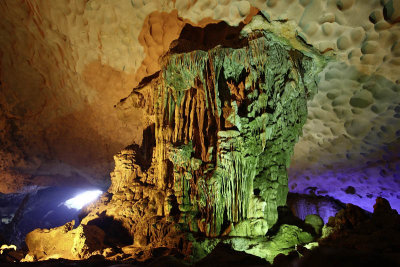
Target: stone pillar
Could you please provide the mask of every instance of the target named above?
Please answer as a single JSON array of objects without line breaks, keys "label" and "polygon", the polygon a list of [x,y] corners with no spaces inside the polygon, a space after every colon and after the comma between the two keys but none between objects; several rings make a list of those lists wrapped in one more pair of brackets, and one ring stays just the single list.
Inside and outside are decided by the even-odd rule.
[{"label": "stone pillar", "polygon": [[168,55],[164,60],[162,71],[155,89],[156,137],[156,150],[160,160],[160,178],[167,179],[168,173],[173,175],[173,188],[180,214],[180,222],[185,229],[203,232],[208,236],[217,236],[231,231],[230,235],[264,235],[277,220],[277,207],[285,205],[288,188],[288,179],[287,172],[294,145],[297,141],[307,117],[307,100],[316,90],[315,78],[324,64],[323,58],[296,38],[295,34],[287,39],[288,33],[284,38],[277,34],[277,28],[282,26],[273,25],[258,17],[243,29],[241,46],[233,48],[218,46],[207,50],[196,50]]}]

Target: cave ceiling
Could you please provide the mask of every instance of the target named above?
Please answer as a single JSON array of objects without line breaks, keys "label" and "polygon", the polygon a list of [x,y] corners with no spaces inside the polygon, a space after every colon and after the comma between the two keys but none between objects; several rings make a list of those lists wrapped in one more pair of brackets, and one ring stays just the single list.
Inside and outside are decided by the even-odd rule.
[{"label": "cave ceiling", "polygon": [[95,183],[102,185],[109,183],[109,173],[113,167],[113,155],[128,145],[142,143],[143,131],[150,123],[140,109],[130,110],[129,106],[116,106],[120,100],[126,98],[142,79],[160,71],[160,58],[167,52],[186,26],[201,27],[223,21],[233,27],[248,23],[251,17],[260,11],[271,20],[289,21],[304,41],[332,58],[319,76],[318,90],[313,99],[308,101],[308,118],[299,141],[295,146],[289,173],[289,190],[302,193],[328,194],[346,202],[356,203],[365,208],[370,208],[377,196],[386,197],[397,210],[400,206],[400,140],[400,2],[393,0],[332,0],[314,1],[310,0],[226,1],[101,0],[63,0],[55,1],[9,0],[0,2],[0,82],[0,193],[14,192],[30,185],[90,184]]}]

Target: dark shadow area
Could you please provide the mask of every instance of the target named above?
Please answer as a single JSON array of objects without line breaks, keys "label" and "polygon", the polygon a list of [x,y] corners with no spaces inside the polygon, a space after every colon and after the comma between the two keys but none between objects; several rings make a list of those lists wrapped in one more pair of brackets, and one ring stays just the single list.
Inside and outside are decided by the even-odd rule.
[{"label": "dark shadow area", "polygon": [[238,26],[230,26],[225,22],[218,22],[220,23],[209,24],[203,28],[190,25],[191,24],[186,24],[182,30],[180,36],[178,40],[173,41],[170,47],[170,53],[174,54],[177,53],[183,53],[190,52],[196,50],[202,50],[206,51],[211,49],[219,45],[226,47],[238,48],[247,45],[247,39],[240,39],[240,33],[242,29],[245,25],[241,22]]},{"label": "dark shadow area", "polygon": [[274,226],[268,230],[267,236],[273,236],[277,234],[280,229],[280,226],[284,224],[293,225],[294,225],[298,227],[304,231],[309,233],[313,235],[316,235],[314,228],[310,225],[306,224],[304,221],[297,217],[293,215],[293,214],[290,209],[286,206],[280,206],[277,208],[278,214],[278,219]]},{"label": "dark shadow area", "polygon": [[147,171],[151,164],[152,159],[153,155],[153,150],[156,145],[155,134],[155,124],[152,124],[145,129],[144,128],[142,143],[140,149],[141,161],[142,159],[141,166],[143,171]]},{"label": "dark shadow area", "polygon": [[105,237],[104,244],[114,247],[114,246],[119,247],[130,245],[134,242],[129,232],[129,230],[124,227],[121,222],[116,220],[112,216],[108,216],[104,213],[100,214],[99,217],[89,222],[87,225],[94,225],[102,229],[106,233]]},{"label": "dark shadow area", "polygon": [[332,267],[340,266],[344,267],[363,266],[394,266],[392,267],[399,266],[398,263],[393,258],[394,255],[389,255],[375,253],[371,253],[361,252],[356,250],[352,250],[341,248],[328,248],[317,248],[300,260],[297,266],[306,267],[321,267],[319,266]]},{"label": "dark shadow area", "polygon": [[152,124],[151,125],[144,129],[143,132],[143,136],[141,145],[133,144],[126,147],[126,149],[131,149],[136,152],[135,156],[135,160],[137,165],[141,166],[142,171],[145,172],[150,168],[153,155],[153,150],[156,145],[155,134],[155,126],[156,125]]},{"label": "dark shadow area", "polygon": [[195,266],[206,266],[211,267],[216,266],[214,267],[221,266],[271,266],[267,261],[256,256],[248,254],[244,252],[236,251],[229,245],[221,243],[219,243],[212,251],[211,253],[194,265]]}]

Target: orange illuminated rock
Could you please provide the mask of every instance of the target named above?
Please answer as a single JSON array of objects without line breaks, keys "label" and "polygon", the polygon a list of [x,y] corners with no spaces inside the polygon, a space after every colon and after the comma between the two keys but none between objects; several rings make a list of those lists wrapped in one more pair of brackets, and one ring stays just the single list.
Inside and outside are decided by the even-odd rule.
[{"label": "orange illuminated rock", "polygon": [[92,225],[81,225],[74,229],[74,221],[73,221],[63,226],[51,229],[37,229],[29,233],[26,237],[26,243],[29,250],[29,253],[26,259],[37,260],[60,259],[58,258],[67,259],[78,259],[87,258],[92,255],[101,254],[104,245],[103,243],[105,234],[99,227]]}]

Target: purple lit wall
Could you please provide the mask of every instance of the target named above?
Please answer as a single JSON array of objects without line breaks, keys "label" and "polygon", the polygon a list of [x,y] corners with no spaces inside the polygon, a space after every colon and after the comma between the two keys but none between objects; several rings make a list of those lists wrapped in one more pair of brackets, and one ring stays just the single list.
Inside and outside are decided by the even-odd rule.
[{"label": "purple lit wall", "polygon": [[380,165],[376,163],[374,164],[369,162],[363,167],[356,166],[352,168],[343,169],[337,168],[323,172],[315,173],[307,171],[300,174],[293,170],[289,170],[289,188],[291,192],[305,194],[314,194],[320,196],[330,196],[344,203],[349,203],[354,204],[370,212],[373,212],[373,206],[377,197],[382,197],[387,199],[393,208],[400,212],[400,163]]}]

